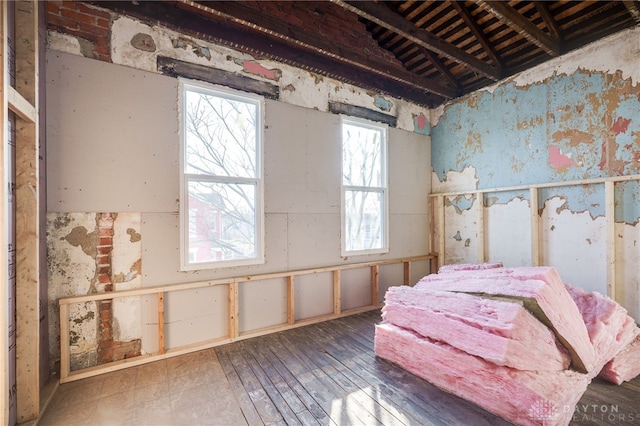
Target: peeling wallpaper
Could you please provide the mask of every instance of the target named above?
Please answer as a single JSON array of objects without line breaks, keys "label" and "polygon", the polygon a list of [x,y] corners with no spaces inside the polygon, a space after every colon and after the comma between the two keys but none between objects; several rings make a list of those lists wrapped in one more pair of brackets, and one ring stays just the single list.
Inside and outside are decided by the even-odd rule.
[{"label": "peeling wallpaper", "polygon": [[[449,171],[460,171],[470,166],[474,167],[480,189],[528,184],[635,174],[640,172],[640,85],[621,78],[620,73],[613,74],[579,71],[571,75],[555,75],[538,83],[519,88],[512,82],[499,87],[492,92],[479,92],[447,107],[436,126],[432,128],[432,161],[437,178],[442,181]],[[604,214],[604,205],[593,200],[603,199],[601,188],[590,191],[574,191],[566,194],[573,210],[588,210],[595,216]]]},{"label": "peeling wallpaper", "polygon": [[[432,147],[432,192],[450,192],[634,175],[640,174],[640,85],[638,81],[640,66],[640,28],[634,28],[547,63],[443,106],[430,112]],[[556,266],[565,281],[588,290],[608,294],[607,240],[604,184],[591,184],[538,190],[539,243],[543,264]],[[484,247],[479,247],[478,200],[473,196],[445,197],[444,263],[460,263],[481,261],[503,261],[508,267],[532,264],[529,191],[485,193],[483,206],[484,226]],[[638,322],[640,317],[640,182],[630,181],[616,183],[614,210],[615,225],[616,291],[612,296],[623,304]],[[436,238],[440,237],[443,224],[438,224]]]}]

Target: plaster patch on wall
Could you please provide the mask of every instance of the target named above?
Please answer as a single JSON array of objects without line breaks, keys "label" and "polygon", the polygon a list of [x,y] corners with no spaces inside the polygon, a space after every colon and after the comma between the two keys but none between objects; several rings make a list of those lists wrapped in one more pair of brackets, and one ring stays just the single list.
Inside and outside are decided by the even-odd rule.
[{"label": "plaster patch on wall", "polygon": [[[275,61],[257,59],[248,54],[202,40],[193,40],[201,50],[202,55],[196,56],[189,45],[174,47],[172,40],[178,40],[185,37],[179,33],[157,25],[151,26],[125,16],[120,16],[113,20],[111,32],[111,58],[113,63],[147,71],[157,73],[157,56],[164,56],[232,72],[246,72],[257,71],[256,78],[277,82],[280,89],[279,101],[299,106],[327,112],[329,100],[365,107],[376,105],[376,99],[381,99],[383,95]],[[398,99],[384,97],[392,106],[388,112],[397,117],[397,128],[414,132],[414,116],[427,112],[425,107]],[[150,34],[156,44],[156,52],[147,52],[134,48],[129,41],[138,33]],[[249,70],[245,70],[245,65],[249,66]],[[207,54],[201,49],[207,49]]]},{"label": "plaster patch on wall", "polygon": [[[99,236],[96,213],[48,213],[47,218],[47,249],[49,292],[50,356],[53,363],[59,359],[59,309],[57,303],[59,298],[95,293],[101,285],[98,280],[99,272],[96,260],[102,247],[106,244]],[[121,213],[114,216],[112,245],[110,249],[111,265],[111,279],[115,284],[117,290],[136,288],[141,286],[141,239],[140,234],[141,216],[137,213]],[[70,305],[70,357],[73,370],[94,365],[98,362],[97,349],[99,341],[98,313],[99,309],[95,302]],[[139,297],[113,301],[114,340],[118,341],[139,339],[141,335]]]},{"label": "plaster patch on wall", "polygon": [[462,195],[454,197],[445,197],[445,206],[452,206],[459,215],[463,210],[467,210],[471,209],[474,203],[475,196],[467,195]]},{"label": "plaster patch on wall", "polygon": [[200,58],[205,58],[210,61],[211,59],[211,54],[209,48],[200,44],[190,39],[182,36],[180,37],[170,39],[173,47],[177,49],[183,49],[191,52]]},{"label": "plaster patch on wall", "polygon": [[381,96],[374,96],[374,105],[379,109],[386,112],[390,111],[393,107],[393,102],[390,101],[386,99]]},{"label": "plaster patch on wall", "polygon": [[47,48],[53,50],[67,53],[79,56],[83,56],[81,50],[79,39],[66,34],[64,34],[49,30],[47,33]]},{"label": "plaster patch on wall", "polygon": [[525,86],[539,82],[555,74],[562,74],[569,75],[575,72],[580,68],[596,72],[612,73],[619,69],[624,69],[626,75],[636,82],[640,80],[640,27],[635,27],[612,35],[578,50],[574,51],[553,59],[531,69],[518,74],[512,80],[519,86]]},{"label": "plaster patch on wall", "polygon": [[477,189],[478,185],[478,179],[476,175],[476,170],[472,165],[464,168],[461,172],[450,170],[446,172],[444,179],[440,180],[438,174],[434,171],[432,174],[432,190],[434,193],[464,191],[467,190]]},{"label": "plaster patch on wall", "polygon": [[142,33],[136,33],[132,38],[130,42],[133,47],[143,51],[149,52],[153,52],[157,49],[154,41],[152,37],[148,34]]}]

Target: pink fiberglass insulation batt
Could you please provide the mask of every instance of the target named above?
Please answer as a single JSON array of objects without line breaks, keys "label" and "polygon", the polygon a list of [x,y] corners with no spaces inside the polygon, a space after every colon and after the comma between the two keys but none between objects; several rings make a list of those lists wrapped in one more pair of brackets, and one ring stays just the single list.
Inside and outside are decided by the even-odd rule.
[{"label": "pink fiberglass insulation batt", "polygon": [[499,268],[478,270],[455,271],[444,274],[431,274],[421,279],[414,288],[476,294],[486,296],[498,296],[522,300],[527,308],[542,322],[553,330],[561,344],[568,349],[571,356],[573,368],[584,373],[592,371],[595,366],[594,350],[581,314],[557,273],[554,267],[523,267],[519,268]]},{"label": "pink fiberglass insulation batt", "polygon": [[595,377],[612,358],[632,342],[638,333],[638,329],[633,318],[628,315],[626,309],[611,299],[597,292],[587,292],[580,288],[566,285],[567,290],[575,302],[582,316],[595,352],[595,366],[589,373],[590,377]]},{"label": "pink fiberglass insulation batt", "polygon": [[622,384],[623,382],[631,380],[640,374],[640,335],[639,335],[612,359],[608,362],[600,372],[600,377],[618,385]]},{"label": "pink fiberglass insulation batt", "polygon": [[566,350],[558,344],[554,334],[519,303],[511,301],[488,299],[473,295],[402,286],[389,288],[386,294],[382,315],[384,321],[415,332],[422,336],[446,343],[470,354],[475,355],[499,365],[504,365],[522,370],[559,371],[567,369],[571,360]]},{"label": "pink fiberglass insulation batt", "polygon": [[492,263],[488,263],[466,264],[455,264],[443,265],[438,269],[438,273],[446,273],[450,272],[461,271],[480,270],[502,268],[504,263],[500,262],[494,262]]},{"label": "pink fiberglass insulation batt", "polygon": [[376,325],[375,338],[375,352],[379,357],[389,360],[446,391],[468,400],[489,411],[507,420],[519,425],[568,425],[576,405],[589,383],[587,376],[570,370],[560,371],[524,371],[496,365],[481,358],[470,355],[450,345],[417,335],[412,332],[387,323]]}]

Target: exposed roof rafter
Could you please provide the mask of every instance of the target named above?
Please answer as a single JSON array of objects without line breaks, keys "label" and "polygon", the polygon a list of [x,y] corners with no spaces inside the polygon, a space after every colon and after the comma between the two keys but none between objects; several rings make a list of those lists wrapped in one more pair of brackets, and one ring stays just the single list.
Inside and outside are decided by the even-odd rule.
[{"label": "exposed roof rafter", "polygon": [[[159,25],[193,38],[229,47],[259,60],[267,59],[356,86],[374,93],[406,100],[422,106],[435,107],[449,100],[488,86],[499,80],[531,68],[559,55],[623,30],[637,27],[640,22],[640,0],[503,0],[449,0],[427,1],[405,0],[274,0],[267,2],[248,0],[173,0],[151,1],[79,0],[112,10],[115,20],[120,13],[152,26]],[[215,72],[230,68],[212,60],[208,67]],[[161,55],[176,59],[183,57],[171,51],[163,51]],[[48,28],[54,31],[67,29],[51,21]],[[242,66],[249,57],[227,59]],[[267,78],[253,76],[254,80],[274,84]],[[236,76],[245,74],[234,67]]]},{"label": "exposed roof rafter", "polygon": [[561,52],[560,46],[558,42],[542,31],[527,19],[520,14],[506,2],[500,1],[477,0],[477,4],[494,15],[506,21],[507,25],[509,26],[529,41],[542,49],[548,54],[553,57],[558,56]]},{"label": "exposed roof rafter", "polygon": [[502,68],[502,62],[494,48],[491,45],[482,31],[473,19],[463,2],[457,2],[455,1],[451,3],[465,23],[494,63],[500,72]]},{"label": "exposed roof rafter", "polygon": [[378,3],[363,1],[354,1],[332,0],[331,1],[352,12],[357,14],[362,17],[388,29],[427,49],[431,50],[464,65],[485,76],[495,81],[499,80],[500,76],[496,67],[491,66],[472,55],[441,39],[418,27],[397,13]]},{"label": "exposed roof rafter", "polygon": [[633,17],[635,19],[636,23],[640,23],[640,5],[638,1],[632,0],[622,0],[622,2]]}]

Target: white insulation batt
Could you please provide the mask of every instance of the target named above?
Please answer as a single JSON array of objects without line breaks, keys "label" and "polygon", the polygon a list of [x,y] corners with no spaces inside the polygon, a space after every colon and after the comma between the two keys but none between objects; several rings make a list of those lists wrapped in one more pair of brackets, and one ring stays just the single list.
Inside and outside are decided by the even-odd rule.
[{"label": "white insulation batt", "polygon": [[553,267],[504,268],[500,263],[473,265],[452,265],[441,268],[440,273],[426,276],[413,287],[390,287],[386,294],[381,324],[376,325],[375,353],[448,392],[463,398],[517,425],[568,425],[577,404],[593,377],[600,373],[606,379],[618,384],[639,374],[640,356],[639,329],[623,307],[607,297],[564,284]]}]

